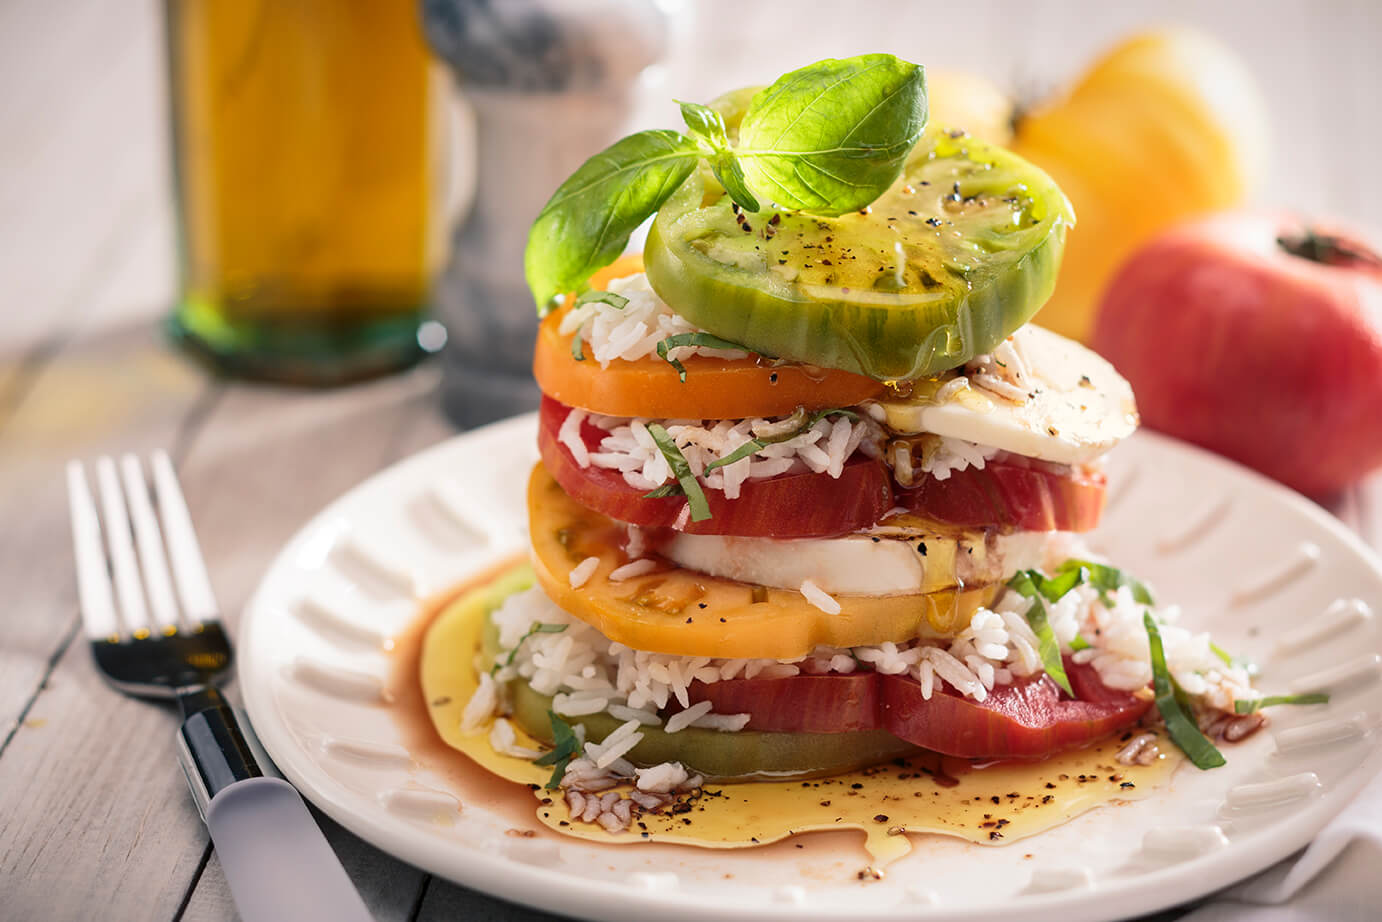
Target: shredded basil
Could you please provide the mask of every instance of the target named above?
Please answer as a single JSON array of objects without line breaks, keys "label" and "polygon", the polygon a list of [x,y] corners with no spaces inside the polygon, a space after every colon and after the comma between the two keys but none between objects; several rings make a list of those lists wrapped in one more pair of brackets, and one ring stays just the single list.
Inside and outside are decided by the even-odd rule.
[{"label": "shredded basil", "polygon": [[1257,676],[1260,671],[1256,663],[1244,656],[1234,656],[1212,641],[1209,645],[1211,652],[1229,667],[1242,667],[1249,676]]},{"label": "shredded basil", "polygon": [[1084,639],[1082,635],[1077,634],[1071,643],[1071,650],[1075,652],[1086,649],[1089,649],[1092,645]]},{"label": "shredded basil", "polygon": [[1311,705],[1328,703],[1330,696],[1324,693],[1311,693],[1307,694],[1274,696],[1268,696],[1256,699],[1234,700],[1234,712],[1241,715],[1251,714],[1265,707],[1281,705]]},{"label": "shredded basil", "polygon": [[666,483],[643,495],[643,498],[661,498],[673,496],[685,496],[684,492],[679,483]]},{"label": "shredded basil", "polygon": [[669,357],[669,351],[675,347],[698,346],[709,348],[749,351],[743,346],[703,332],[673,334],[656,345],[657,354],[675,368],[682,383],[686,381],[686,371],[683,365],[677,360]]},{"label": "shredded basil", "polygon": [[706,472],[732,464],[760,451],[768,445],[785,442],[797,437],[808,431],[822,419],[836,415],[858,420],[858,414],[850,410],[839,408],[827,409],[808,414],[803,407],[799,407],[788,419],[797,423],[792,429],[780,435],[752,438],[729,454],[706,465]]},{"label": "shredded basil", "polygon": [[1164,720],[1170,738],[1199,769],[1207,769],[1225,765],[1225,759],[1213,744],[1200,731],[1193,718],[1182,705],[1167,665],[1159,629],[1150,612],[1144,612],[1144,625],[1148,636],[1150,660],[1153,672],[1153,687],[1156,705]]},{"label": "shredded basil", "polygon": [[491,668],[491,673],[495,672],[500,668],[512,665],[519,650],[526,640],[538,633],[560,633],[567,629],[567,624],[539,623],[533,623],[509,651],[507,657],[502,664],[496,662],[495,666]]},{"label": "shredded basil", "polygon": [[1039,652],[1045,671],[1060,688],[1073,698],[1075,696],[1064,667],[1059,643],[1049,622],[1042,599],[1043,595],[1038,581],[1043,579],[1039,572],[1032,570],[1020,571],[1008,582],[1008,586],[1030,600],[1031,604],[1026,614],[1026,619],[1039,640]]},{"label": "shredded basil", "polygon": [[1111,605],[1110,594],[1125,585],[1131,589],[1136,602],[1146,605],[1154,605],[1154,599],[1147,586],[1135,578],[1114,567],[1089,561],[1071,558],[1062,564],[1053,580],[1068,579],[1071,572],[1077,574],[1077,578],[1070,588],[1082,582],[1088,583],[1099,592],[1100,600],[1107,606]]},{"label": "shredded basil", "polygon": [[557,789],[569,763],[580,751],[580,742],[571,727],[553,711],[549,709],[548,714],[553,734],[553,749],[533,761],[535,765],[554,765],[552,776],[544,787],[549,790]]},{"label": "shredded basil", "polygon": [[578,296],[575,302],[577,306],[594,302],[604,303],[617,309],[624,309],[628,303],[628,298],[609,291],[601,290],[589,290]]},{"label": "shredded basil", "polygon": [[580,331],[578,329],[573,338],[571,349],[572,357],[577,361],[584,361],[585,359],[582,348],[582,339]]},{"label": "shredded basil", "polygon": [[686,497],[690,508],[691,520],[697,522],[709,519],[711,515],[705,495],[688,462],[666,429],[658,423],[648,423],[647,429],[663,456]]}]

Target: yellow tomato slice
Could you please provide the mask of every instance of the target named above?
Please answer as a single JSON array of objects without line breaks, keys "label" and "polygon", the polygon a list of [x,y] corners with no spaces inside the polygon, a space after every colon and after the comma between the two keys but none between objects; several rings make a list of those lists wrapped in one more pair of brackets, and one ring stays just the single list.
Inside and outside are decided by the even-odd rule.
[{"label": "yellow tomato slice", "polygon": [[[842,611],[831,615],[810,604],[798,591],[757,587],[667,565],[626,581],[610,581],[611,572],[631,560],[621,548],[627,527],[583,507],[570,498],[539,463],[529,478],[528,506],[535,579],[557,605],[614,640],[636,649],[685,656],[791,658],[806,655],[817,645],[852,646],[904,641],[920,636],[949,636],[963,629],[978,608],[991,603],[1001,587],[997,584],[916,595],[883,597],[837,596]],[[599,560],[593,575],[578,587],[571,586],[570,571],[590,556]]]},{"label": "yellow tomato slice", "polygon": [[[543,393],[567,405],[612,416],[662,418],[731,419],[788,415],[800,406],[810,410],[852,406],[883,393],[882,384],[852,373],[793,364],[776,365],[751,357],[734,361],[697,355],[683,360],[687,379],[682,383],[674,367],[656,356],[634,361],[614,360],[606,369],[589,357],[579,362],[572,354],[572,336],[559,333],[559,326],[570,305],[551,312],[541,323],[534,355],[534,375]],[[628,254],[591,277],[592,288],[601,289],[614,279],[643,271],[642,258]]]}]

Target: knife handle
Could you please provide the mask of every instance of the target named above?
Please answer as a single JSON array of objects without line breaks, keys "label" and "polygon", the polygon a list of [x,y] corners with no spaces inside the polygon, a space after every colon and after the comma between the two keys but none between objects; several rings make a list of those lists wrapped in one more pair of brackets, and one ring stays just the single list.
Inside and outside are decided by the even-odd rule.
[{"label": "knife handle", "polygon": [[261,777],[236,782],[213,796],[206,810],[206,822],[237,910],[243,922],[373,922],[364,903],[295,788],[279,778]]},{"label": "knife handle", "polygon": [[296,790],[283,779],[265,776],[231,708],[213,691],[198,701],[191,696],[182,704],[189,714],[178,735],[179,755],[196,803],[207,826],[236,907],[244,922],[373,922],[366,906]]}]

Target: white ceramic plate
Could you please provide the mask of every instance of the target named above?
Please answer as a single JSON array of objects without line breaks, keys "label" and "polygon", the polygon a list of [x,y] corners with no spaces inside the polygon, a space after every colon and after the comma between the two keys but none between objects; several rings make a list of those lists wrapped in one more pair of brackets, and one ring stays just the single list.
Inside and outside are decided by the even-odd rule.
[{"label": "white ceramic plate", "polygon": [[467,886],[562,914],[625,919],[832,918],[992,919],[996,910],[1030,921],[1104,918],[1152,911],[1213,891],[1300,849],[1382,766],[1382,631],[1370,612],[1382,610],[1382,568],[1374,555],[1332,518],[1298,496],[1221,459],[1151,434],[1138,434],[1110,458],[1111,499],[1094,545],[1186,609],[1183,623],[1211,628],[1223,647],[1248,654],[1264,667],[1262,688],[1289,692],[1329,685],[1334,697],[1326,707],[1276,709],[1271,729],[1227,750],[1229,765],[1206,773],[1184,766],[1164,790],[1133,804],[1097,809],[1055,830],[996,849],[939,837],[920,838],[882,882],[860,884],[853,873],[865,863],[863,849],[777,851],[766,857],[662,845],[621,847],[504,834],[511,821],[477,801],[459,804],[436,766],[410,752],[380,687],[390,662],[380,643],[414,618],[418,601],[525,547],[523,489],[535,453],[535,420],[529,415],[459,436],[400,463],[344,495],[311,521],[280,553],[244,614],[239,645],[241,690],[256,732],[281,771],[324,811],[356,834],[406,861]]}]

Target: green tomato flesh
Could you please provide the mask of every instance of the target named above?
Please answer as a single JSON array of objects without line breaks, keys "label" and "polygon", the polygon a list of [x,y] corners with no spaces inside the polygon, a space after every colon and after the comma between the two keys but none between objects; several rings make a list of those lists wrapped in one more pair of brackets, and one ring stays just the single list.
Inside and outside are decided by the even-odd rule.
[{"label": "green tomato flesh", "polygon": [[697,170],[658,212],[650,230],[644,255],[648,277],[655,290],[679,315],[715,335],[768,356],[856,372],[884,382],[936,375],[991,350],[1032,316],[1051,294],[1073,212],[1057,185],[1039,169],[1007,151],[971,138],[932,131],[917,146],[901,179],[864,212],[830,218],[765,209],[740,216],[708,170]]}]

